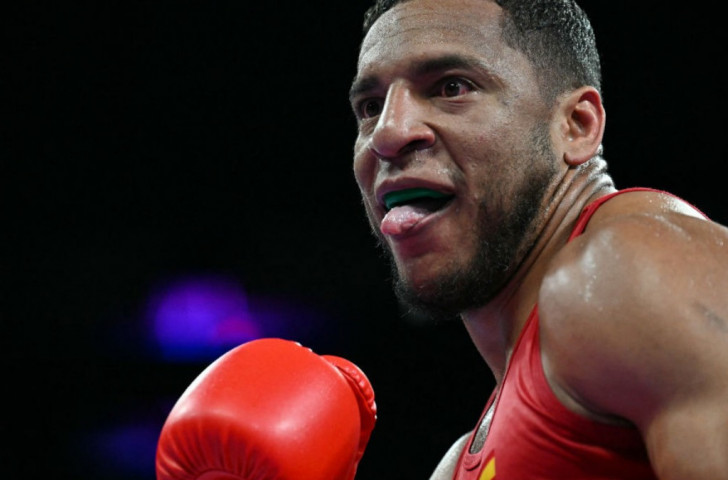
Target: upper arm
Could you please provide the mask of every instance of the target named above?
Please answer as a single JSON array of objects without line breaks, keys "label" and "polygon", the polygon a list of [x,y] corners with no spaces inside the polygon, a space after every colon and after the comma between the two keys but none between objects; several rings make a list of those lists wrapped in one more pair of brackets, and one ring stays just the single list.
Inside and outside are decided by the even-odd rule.
[{"label": "upper arm", "polygon": [[553,381],[580,405],[601,415],[620,417],[636,425],[642,433],[654,468],[662,479],[728,478],[728,230],[713,223],[677,214],[627,216],[600,226],[574,240],[563,253],[545,279],[539,302],[543,348]]},{"label": "upper arm", "polygon": [[467,433],[462,436],[452,445],[438,465],[431,476],[429,480],[452,480],[454,477],[457,463],[461,453],[466,446],[471,433]]}]

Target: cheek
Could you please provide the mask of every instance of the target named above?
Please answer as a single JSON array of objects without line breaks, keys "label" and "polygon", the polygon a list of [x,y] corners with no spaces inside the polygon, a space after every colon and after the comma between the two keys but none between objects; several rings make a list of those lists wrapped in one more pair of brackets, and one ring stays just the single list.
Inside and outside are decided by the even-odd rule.
[{"label": "cheek", "polygon": [[459,169],[463,178],[466,182],[473,181],[480,183],[484,177],[492,177],[493,173],[498,171],[500,162],[499,146],[503,140],[498,135],[494,135],[490,132],[473,132],[473,135],[469,137],[463,136],[457,148],[459,150],[453,153],[453,158],[458,164]]},{"label": "cheek", "polygon": [[464,149],[459,156],[459,167],[463,192],[473,204],[478,205],[485,202],[489,205],[503,201],[503,196],[509,189],[513,181],[513,177],[518,175],[517,160],[513,153],[513,146],[504,132],[499,132],[499,134],[481,133],[474,135],[470,141],[462,145]]},{"label": "cheek", "polygon": [[369,153],[367,149],[363,147],[359,141],[357,141],[354,148],[354,153],[353,170],[356,181],[363,194],[364,193],[370,193],[373,185],[375,175],[376,161]]}]

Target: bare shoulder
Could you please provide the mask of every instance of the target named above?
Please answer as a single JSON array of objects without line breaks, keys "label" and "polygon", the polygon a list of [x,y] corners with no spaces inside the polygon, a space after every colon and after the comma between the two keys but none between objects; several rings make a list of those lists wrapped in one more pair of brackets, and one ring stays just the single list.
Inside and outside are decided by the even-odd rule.
[{"label": "bare shoulder", "polygon": [[[699,286],[707,287],[699,293],[705,294],[717,290],[707,280],[726,281],[725,268],[728,264],[728,228],[706,219],[697,210],[676,198],[652,192],[638,192],[619,196],[604,204],[593,216],[585,232],[564,247],[551,264],[542,287],[540,303],[565,308],[592,307],[597,300],[609,301],[610,297],[607,293],[634,296],[634,300],[652,302],[659,298],[666,301],[675,300],[675,292],[696,293]],[[589,304],[571,300],[590,300]],[[650,293],[657,297],[644,296]]]},{"label": "bare shoulder", "polygon": [[429,480],[451,480],[454,476],[460,454],[466,446],[471,433],[469,432],[460,437],[449,449],[436,468]]},{"label": "bare shoulder", "polygon": [[621,195],[606,203],[595,214],[585,232],[570,243],[555,257],[544,279],[539,297],[543,351],[551,380],[580,403],[595,411],[623,417],[636,423],[649,414],[640,410],[651,398],[655,402],[663,401],[687,377],[692,381],[726,382],[728,378],[720,369],[728,369],[728,229],[704,218],[696,209],[670,196],[650,192]]}]

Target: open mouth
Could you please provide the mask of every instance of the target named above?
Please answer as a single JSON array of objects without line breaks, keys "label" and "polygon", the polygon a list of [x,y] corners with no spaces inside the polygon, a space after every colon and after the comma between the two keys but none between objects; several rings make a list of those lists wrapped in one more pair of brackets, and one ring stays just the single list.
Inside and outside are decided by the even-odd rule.
[{"label": "open mouth", "polygon": [[414,207],[432,212],[442,209],[454,196],[426,188],[412,188],[408,189],[390,192],[384,195],[383,200],[386,211],[389,211],[395,207],[406,206]]},{"label": "open mouth", "polygon": [[424,221],[437,212],[445,208],[448,203],[452,201],[455,196],[427,188],[410,188],[386,193],[382,200],[386,213],[380,222],[380,232],[392,238],[403,238],[418,231],[418,225],[425,225]]}]

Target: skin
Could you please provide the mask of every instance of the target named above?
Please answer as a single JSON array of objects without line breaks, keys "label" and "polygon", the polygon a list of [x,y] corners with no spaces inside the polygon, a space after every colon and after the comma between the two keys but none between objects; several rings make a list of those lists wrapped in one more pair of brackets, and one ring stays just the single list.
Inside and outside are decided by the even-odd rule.
[{"label": "skin", "polygon": [[[505,259],[493,259],[489,271],[493,276],[479,286],[486,302],[496,293],[535,238],[534,232],[523,231],[508,223],[514,218],[511,214],[532,183],[543,184],[542,190],[556,187],[540,179],[552,173],[552,158],[538,158],[535,153],[539,136],[549,137],[546,123],[551,111],[539,99],[538,89],[532,89],[533,73],[526,58],[496,40],[498,32],[470,23],[464,14],[444,15],[432,10],[427,17],[425,28],[400,34],[397,25],[384,16],[365,40],[361,52],[358,77],[353,88],[352,104],[360,119],[355,152],[355,175],[364,195],[369,218],[376,233],[385,212],[377,200],[386,191],[419,185],[456,196],[446,211],[418,225],[416,234],[379,235],[392,254],[401,282],[424,298],[436,297],[438,285],[467,267],[483,244],[504,245],[515,251]],[[428,31],[429,24],[445,20],[451,30],[443,35]],[[386,47],[367,40],[380,38],[379,31],[392,28]],[[519,244],[509,245],[499,238],[503,231],[514,231]],[[433,66],[434,62],[445,62],[454,58],[464,65]],[[506,170],[518,181],[497,182]],[[464,35],[472,47],[455,50]],[[368,114],[369,108],[382,111],[377,115]],[[442,48],[430,47],[437,40]],[[521,172],[527,172],[529,178],[521,178]],[[528,205],[542,200],[534,197]],[[391,49],[389,42],[402,48]],[[482,224],[482,228],[473,228],[474,223]],[[488,51],[486,58],[479,52]]]},{"label": "skin", "polygon": [[[599,422],[635,426],[642,434],[655,472],[662,479],[728,479],[728,294],[728,229],[705,219],[694,208],[667,195],[651,192],[625,193],[604,204],[592,218],[585,233],[572,242],[566,241],[582,208],[615,189],[602,160],[595,156],[603,139],[606,117],[599,92],[588,85],[563,94],[547,105],[539,94],[534,70],[523,54],[506,46],[500,37],[500,6],[481,0],[413,0],[397,5],[379,18],[362,43],[351,99],[360,124],[354,151],[354,172],[372,228],[390,252],[401,282],[425,298],[433,297],[439,282],[472,264],[482,242],[498,240],[494,232],[508,227],[507,218],[518,195],[539,171],[543,186],[537,209],[511,250],[507,266],[491,276],[483,300],[458,312],[477,349],[500,385],[514,345],[534,304],[539,304],[543,366],[556,397],[570,410]],[[455,195],[450,205],[403,233],[382,235],[378,227],[385,215],[380,196],[387,190],[416,186],[431,188]],[[462,437],[445,456],[431,478],[452,478],[457,457],[465,443]],[[531,140],[535,131],[547,132],[552,155],[534,155]],[[443,58],[469,60],[428,69]],[[490,228],[478,229],[472,226],[478,217]]]}]

